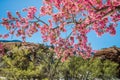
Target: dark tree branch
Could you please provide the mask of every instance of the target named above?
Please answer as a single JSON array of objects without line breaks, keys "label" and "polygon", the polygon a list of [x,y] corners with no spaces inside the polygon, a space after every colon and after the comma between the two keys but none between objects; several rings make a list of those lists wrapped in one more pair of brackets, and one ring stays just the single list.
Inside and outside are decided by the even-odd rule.
[{"label": "dark tree branch", "polygon": [[34,15],[35,19],[39,20],[36,22],[40,22],[48,26],[49,26],[47,23],[41,20],[35,16]]}]

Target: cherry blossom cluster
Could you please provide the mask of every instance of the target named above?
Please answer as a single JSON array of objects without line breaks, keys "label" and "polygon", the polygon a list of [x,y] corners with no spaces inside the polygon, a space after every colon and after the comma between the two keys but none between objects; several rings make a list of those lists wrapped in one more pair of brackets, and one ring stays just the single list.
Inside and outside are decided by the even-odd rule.
[{"label": "cherry blossom cluster", "polygon": [[16,34],[16,36],[20,37],[18,36],[22,37],[23,41],[28,34],[29,37],[39,30],[37,29],[38,25],[38,24],[34,22],[31,22],[29,21],[34,19],[34,16],[37,10],[36,7],[29,7],[31,8],[26,8],[22,10],[25,12],[27,12],[27,16],[26,17],[22,17],[22,16],[17,10],[16,15],[18,16],[14,17],[11,13],[12,12],[8,12],[7,14],[8,18],[3,18],[2,21],[3,19],[2,25],[6,27],[7,31],[8,29],[9,31],[10,32],[4,35],[1,35],[0,37],[4,38],[8,38],[10,33],[11,34],[13,34],[11,35]]},{"label": "cherry blossom cluster", "polygon": [[[120,0],[43,0],[43,6],[40,7],[40,12],[38,17],[35,15],[37,11],[36,7],[30,7],[23,10],[27,12],[27,16],[23,17],[21,16],[19,12],[16,12],[17,17],[13,17],[11,13],[9,11],[8,14],[8,18],[3,18],[2,26],[3,24],[6,28],[6,29],[10,31],[10,34],[16,34],[16,36],[21,36],[24,40],[26,36],[30,36],[30,37],[35,33],[39,31],[41,32],[42,36],[44,42],[48,42],[52,45],[54,46],[54,50],[58,57],[63,57],[62,59],[63,61],[67,59],[68,56],[72,56],[77,54],[81,55],[85,59],[90,57],[93,50],[88,42],[87,35],[91,30],[94,30],[98,36],[102,36],[105,33],[110,33],[111,35],[115,35],[116,33],[117,22],[120,20]],[[51,18],[47,20],[49,21],[40,20],[42,19],[40,18],[45,16],[49,16]],[[64,34],[68,34],[68,27],[71,31],[71,32],[65,39],[63,36]],[[8,34],[3,35],[5,36],[1,35],[0,37],[7,37],[10,35]]]}]

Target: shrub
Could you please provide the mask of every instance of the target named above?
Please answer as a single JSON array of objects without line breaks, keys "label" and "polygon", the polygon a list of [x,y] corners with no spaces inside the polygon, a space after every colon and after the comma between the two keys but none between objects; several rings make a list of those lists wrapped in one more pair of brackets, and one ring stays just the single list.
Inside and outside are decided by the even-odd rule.
[{"label": "shrub", "polygon": [[82,57],[78,56],[69,57],[66,61],[62,62],[61,63],[62,55],[60,58],[56,58],[56,54],[50,50],[49,49],[48,47],[44,47],[43,45],[40,45],[38,49],[34,52],[30,52],[29,49],[24,49],[16,47],[16,46],[12,49],[10,54],[7,54],[2,57],[2,60],[0,64],[0,73],[5,77],[8,79],[16,80],[21,79],[30,79],[32,78],[42,80],[53,80],[63,78],[61,79],[69,80],[67,79],[76,80],[90,80],[99,79],[106,80],[115,79],[116,77],[118,64],[110,61],[108,60],[101,61],[99,58],[94,58],[96,59],[91,58],[87,59],[83,59]]}]

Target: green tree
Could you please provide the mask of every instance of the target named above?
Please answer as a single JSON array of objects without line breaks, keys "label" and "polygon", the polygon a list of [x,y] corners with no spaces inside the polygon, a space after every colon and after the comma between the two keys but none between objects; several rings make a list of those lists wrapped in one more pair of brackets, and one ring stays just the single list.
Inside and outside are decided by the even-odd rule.
[{"label": "green tree", "polygon": [[50,51],[49,47],[45,47],[44,45],[39,45],[39,48],[34,51],[36,52],[30,52],[29,49],[24,49],[19,47],[13,46],[13,49],[12,49],[10,54],[7,54],[2,57],[2,60],[0,64],[0,73],[5,77],[8,79],[16,80],[21,79],[29,79],[34,78],[32,79],[47,80],[58,80],[61,78],[67,80],[71,79],[72,80],[93,80],[97,78],[100,79],[104,80],[108,80],[115,79],[116,77],[118,64],[110,61],[108,60],[101,61],[99,58],[94,58],[96,59],[91,58],[87,59],[83,59],[82,57],[78,56],[69,57],[66,61],[62,62],[61,63],[62,56],[59,58],[57,58],[55,53],[51,50]]},{"label": "green tree", "polygon": [[68,80],[68,78],[72,79],[73,80],[93,80],[97,78],[100,79],[104,80],[108,80],[115,79],[118,72],[117,70],[118,64],[114,62],[112,62],[108,60],[102,61],[98,58],[94,59],[90,58],[91,59],[86,59],[86,60],[79,56],[75,56],[70,58],[68,59],[70,60],[65,61],[63,64],[63,66],[61,70],[63,73],[64,74],[62,74],[65,79]]},{"label": "green tree", "polygon": [[45,80],[47,79],[52,80],[56,78],[58,78],[57,72],[58,74],[57,66],[58,68],[59,64],[62,64],[60,60],[61,60],[61,58],[57,59],[54,52],[50,51],[48,47],[46,47],[43,45],[39,45],[38,49],[34,52],[32,52],[28,49],[24,49],[20,47],[15,46],[11,46],[14,48],[8,52],[10,53],[5,55],[2,58],[0,69],[2,74],[4,74],[1,76],[7,77],[5,78],[17,80],[18,79],[29,79],[33,78],[41,80],[44,79],[42,80],[46,79]]},{"label": "green tree", "polygon": [[11,54],[7,55],[7,54],[2,57],[2,62],[3,64],[0,68],[0,69],[3,74],[3,76],[4,76],[9,79],[13,79],[15,80],[24,78],[23,79],[29,78],[27,79],[37,77],[39,75],[42,68],[42,64],[40,65],[41,64],[36,64],[34,60],[32,60],[32,59],[31,55],[32,56],[28,49],[24,49],[16,47],[15,47],[11,50]]}]

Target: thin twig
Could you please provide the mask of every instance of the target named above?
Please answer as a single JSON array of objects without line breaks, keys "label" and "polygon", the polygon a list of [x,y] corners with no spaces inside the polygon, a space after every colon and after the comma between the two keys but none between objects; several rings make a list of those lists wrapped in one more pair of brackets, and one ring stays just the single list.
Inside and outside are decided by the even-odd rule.
[{"label": "thin twig", "polygon": [[37,22],[41,22],[46,25],[49,26],[47,23],[41,20],[35,16],[34,17],[39,21]]}]

